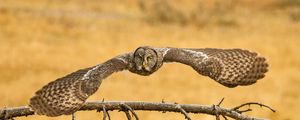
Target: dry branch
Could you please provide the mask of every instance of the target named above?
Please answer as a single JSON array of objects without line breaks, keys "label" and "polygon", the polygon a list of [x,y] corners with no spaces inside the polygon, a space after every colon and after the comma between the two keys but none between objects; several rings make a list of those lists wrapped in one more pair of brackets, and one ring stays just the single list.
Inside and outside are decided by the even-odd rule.
[{"label": "dry branch", "polygon": [[[220,103],[217,105],[208,105],[186,104],[168,103],[162,102],[164,103],[154,102],[138,102],[110,101],[95,101],[91,102],[86,102],[84,106],[79,110],[81,111],[94,110],[101,111],[106,110],[103,112],[107,111],[111,111],[115,110],[131,112],[136,119],[138,119],[136,113],[134,112],[135,110],[152,111],[173,112],[176,112],[184,114],[186,118],[190,119],[190,118],[187,113],[202,113],[216,116],[217,112],[217,115],[221,115],[224,117],[228,117],[241,120],[262,120],[261,118],[249,117],[251,116],[244,115],[240,112],[239,108],[240,108],[246,105],[249,105],[249,103],[243,104],[233,108],[226,108],[220,107]],[[35,113],[27,106],[23,106],[19,107],[7,108],[0,109],[0,119],[5,119],[22,116],[27,116],[32,115]],[[268,106],[259,103],[260,106],[270,108],[274,113],[273,109]],[[124,109],[124,106],[126,106],[126,109]],[[180,110],[179,108],[180,105]]]}]

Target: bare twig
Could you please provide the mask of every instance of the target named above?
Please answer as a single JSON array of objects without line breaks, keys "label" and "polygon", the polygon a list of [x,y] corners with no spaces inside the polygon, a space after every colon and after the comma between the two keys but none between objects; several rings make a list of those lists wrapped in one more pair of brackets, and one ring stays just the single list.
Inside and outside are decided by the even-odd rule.
[{"label": "bare twig", "polygon": [[[216,120],[220,120],[220,116],[219,118],[220,114],[217,112],[219,111],[215,109],[217,109],[216,106],[219,107],[220,107],[220,106],[224,100],[224,96],[219,103],[217,105],[213,105],[213,108],[215,111]],[[223,114],[222,116],[226,118]]]},{"label": "bare twig", "polygon": [[[123,103],[122,103],[119,105],[125,109],[125,111],[130,111],[135,118],[136,120],[140,120],[139,119],[137,115],[131,107]],[[127,113],[126,114],[127,116]]]},{"label": "bare twig", "polygon": [[187,120],[192,120],[189,116],[187,112],[178,104],[177,103],[176,108],[180,110],[180,112],[184,115]]},{"label": "bare twig", "polygon": [[248,112],[253,110],[249,108],[245,110],[236,110],[237,112],[242,114],[243,113]]},{"label": "bare twig", "polygon": [[[216,112],[220,115],[228,117],[235,119],[250,120],[261,120],[261,119],[244,115],[238,112],[239,111],[238,109],[246,105],[253,104],[255,102],[239,105],[241,106],[234,107],[233,109],[225,108],[216,105],[214,106],[205,105],[187,104],[162,103],[160,102],[138,102],[110,101],[104,101],[106,102],[99,101],[96,101],[92,102],[86,102],[82,108],[81,107],[80,111],[93,110],[98,110],[102,111],[103,110],[103,106],[105,106],[105,110],[109,111],[117,110],[121,110],[125,109],[119,106],[125,103],[125,106],[129,106],[131,110],[156,111],[160,111],[175,112],[182,112],[178,109],[176,109],[176,106],[179,105],[181,106],[183,110],[187,113],[201,113],[211,115],[215,115]],[[32,115],[35,113],[27,106],[23,106],[19,107],[14,107],[10,108],[0,109],[0,118],[2,118],[6,119],[21,116],[25,116]],[[265,108],[266,105],[259,104],[257,105],[264,106]],[[275,110],[269,107],[268,107],[270,110],[275,111]],[[133,115],[135,114],[131,111]],[[3,117],[4,113],[5,111],[5,117],[4,115]]]},{"label": "bare twig", "polygon": [[247,105],[250,107],[252,105],[260,105],[258,106],[267,108],[273,112],[275,112],[277,111],[268,106],[261,103],[253,102],[247,102],[249,103],[245,103],[231,109],[233,109],[233,110],[241,112],[241,113],[244,112],[253,111],[251,109],[243,110],[245,111],[240,111],[239,109]]},{"label": "bare twig", "polygon": [[103,111],[102,109],[103,113],[103,120],[106,120],[107,114],[106,115],[107,112],[105,108],[105,106],[103,106]]},{"label": "bare twig", "polygon": [[[110,117],[109,113],[108,112],[105,107],[105,105],[102,105],[103,119],[104,120],[106,120],[107,116],[109,120],[111,120]],[[100,112],[101,110],[102,109],[97,109],[97,112]],[[103,97],[102,102],[104,102],[104,98]]]},{"label": "bare twig", "polygon": [[127,111],[129,110],[125,110],[122,112],[124,112],[128,120],[131,120],[131,116],[129,112]]},{"label": "bare twig", "polygon": [[225,120],[229,120],[228,119],[226,116],[222,115],[222,116]]},{"label": "bare twig", "polygon": [[72,120],[76,120],[76,117],[74,112],[72,115]]},{"label": "bare twig", "polygon": [[216,105],[212,105],[216,119],[216,120],[220,120],[219,114],[220,115],[218,112],[217,107],[220,107]]},{"label": "bare twig", "polygon": [[224,100],[224,96],[219,103],[218,102],[217,106],[220,106]]},{"label": "bare twig", "polygon": [[[219,106],[220,108],[220,106],[224,100],[224,97],[223,97],[220,102],[219,102],[217,106]],[[221,116],[226,120],[228,120],[228,118],[224,115],[222,114]]]},{"label": "bare twig", "polygon": [[111,119],[109,112],[108,111],[106,112],[108,119],[108,120],[112,120]]},{"label": "bare twig", "polygon": [[[103,120],[106,120],[107,114],[108,114],[107,109],[106,111],[104,104],[102,108],[103,114]],[[110,116],[109,119],[110,120]]]}]

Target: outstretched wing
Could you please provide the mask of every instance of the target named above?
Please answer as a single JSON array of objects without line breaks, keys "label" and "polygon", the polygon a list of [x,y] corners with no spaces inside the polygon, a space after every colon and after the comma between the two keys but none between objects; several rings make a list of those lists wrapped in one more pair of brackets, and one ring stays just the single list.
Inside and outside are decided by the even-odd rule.
[{"label": "outstretched wing", "polygon": [[52,116],[56,116],[64,114],[70,114],[79,109],[83,104],[87,98],[88,96],[84,94],[82,90],[80,90],[82,83],[80,80],[87,71],[91,69],[92,68],[87,68],[85,69],[79,70],[64,77],[58,79],[48,84],[41,89],[36,92],[35,96],[30,99],[30,103],[29,105],[37,114],[42,115]]},{"label": "outstretched wing", "polygon": [[210,48],[200,49],[187,49],[173,48],[163,49],[165,55],[164,56],[164,62],[179,62],[190,66],[200,74],[203,75],[208,76],[218,82],[225,86],[230,87],[235,87],[239,85],[249,85],[255,83],[259,79],[263,78],[265,73],[269,70],[267,70],[268,65],[266,62],[265,58],[259,56],[255,53],[240,49],[214,49]]},{"label": "outstretched wing", "polygon": [[55,116],[72,114],[73,113],[80,109],[88,97],[96,92],[100,85],[103,79],[115,72],[122,70],[126,68],[128,64],[126,57],[129,57],[129,54],[124,54],[126,55],[119,56],[109,60],[106,62],[93,67],[88,68],[79,70],[68,75],[51,82],[36,92],[35,96],[30,99],[29,105],[36,113],[40,115]]}]

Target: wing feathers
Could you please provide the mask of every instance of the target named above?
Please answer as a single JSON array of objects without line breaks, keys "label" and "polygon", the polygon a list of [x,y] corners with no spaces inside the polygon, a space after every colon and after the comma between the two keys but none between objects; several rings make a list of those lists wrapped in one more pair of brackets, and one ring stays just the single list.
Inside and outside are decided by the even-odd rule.
[{"label": "wing feathers", "polygon": [[68,75],[64,77],[58,79],[46,85],[41,89],[36,92],[35,96],[30,99],[29,105],[37,114],[51,116],[68,115],[73,113],[82,107],[83,104],[89,96],[95,93],[98,89],[103,79],[107,77],[114,72],[116,72],[125,69],[127,66],[127,64],[122,57],[126,56],[119,56],[112,59],[102,64],[92,67],[84,69],[79,70]]},{"label": "wing feathers", "polygon": [[[179,62],[190,66],[200,74],[211,78],[223,85],[229,87],[235,87],[239,85],[249,85],[254,83],[259,79],[263,78],[265,73],[268,71],[268,65],[265,58],[259,56],[255,53],[239,49],[215,49],[211,48],[201,49],[191,49],[169,48],[157,48],[145,47],[145,49],[154,49],[158,54],[158,62],[159,66],[151,71],[150,72],[152,73],[162,66],[163,62]],[[30,99],[29,105],[37,114],[50,116],[67,115],[73,113],[79,109],[90,95],[94,94],[98,89],[103,79],[115,72],[127,69],[134,73],[143,73],[143,71],[139,71],[134,68],[136,64],[133,60],[133,53],[128,53],[123,55],[113,58],[102,64],[92,67],[80,70],[58,79],[46,85],[41,89],[36,92],[35,96]]]},{"label": "wing feathers", "polygon": [[29,105],[37,114],[51,116],[56,116],[64,114],[70,114],[78,110],[87,98],[87,96],[81,91],[76,90],[81,87],[79,87],[81,83],[81,81],[77,81],[91,68],[85,68],[87,69],[82,69],[68,75],[62,78],[60,78],[55,81],[51,82],[38,91],[37,91],[35,96],[30,99],[30,103]]},{"label": "wing feathers", "polygon": [[259,79],[263,78],[267,70],[268,65],[266,62],[265,58],[259,56],[255,53],[240,49],[216,49],[212,48],[198,49],[183,49],[173,48],[164,56],[164,61],[169,62],[179,62],[190,66],[197,71],[200,75],[208,76],[218,82],[225,86],[230,87],[235,87],[239,85],[249,85],[255,83]]}]

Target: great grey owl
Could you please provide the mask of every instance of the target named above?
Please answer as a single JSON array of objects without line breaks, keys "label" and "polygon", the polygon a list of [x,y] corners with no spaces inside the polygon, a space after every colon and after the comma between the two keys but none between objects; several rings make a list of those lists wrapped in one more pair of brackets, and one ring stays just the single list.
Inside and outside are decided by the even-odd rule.
[{"label": "great grey owl", "polygon": [[238,86],[250,85],[254,83],[259,79],[263,78],[268,66],[264,57],[260,57],[255,53],[240,49],[218,49],[210,48],[196,49],[174,48],[155,48],[146,46],[144,47],[139,47],[133,52],[117,56],[101,64],[91,67],[79,70],[49,83],[35,93],[35,95],[30,100],[29,106],[36,114],[50,116],[68,115],[73,113],[80,109],[89,96],[95,93],[98,89],[103,79],[115,72],[125,70],[141,75],[146,76],[151,74],[158,70],[162,66],[164,62],[179,62],[190,66],[200,74],[211,78],[224,86],[232,88]]}]

